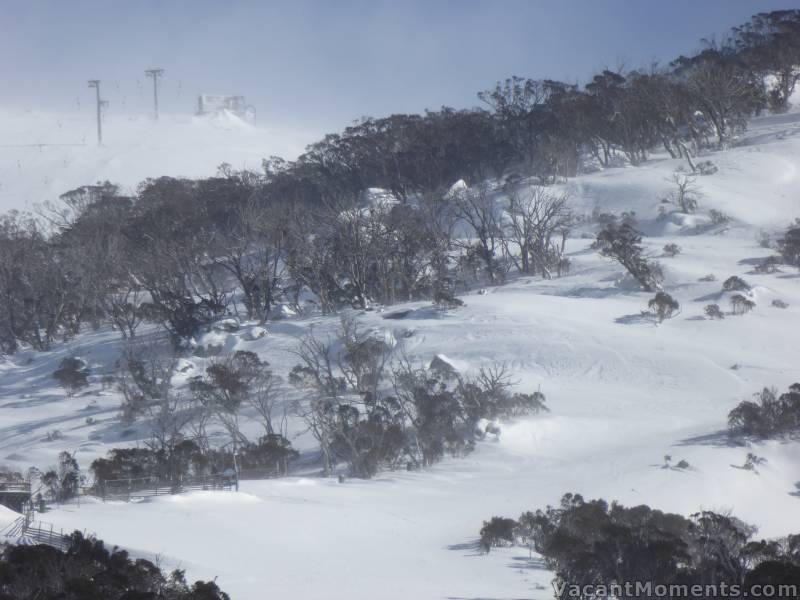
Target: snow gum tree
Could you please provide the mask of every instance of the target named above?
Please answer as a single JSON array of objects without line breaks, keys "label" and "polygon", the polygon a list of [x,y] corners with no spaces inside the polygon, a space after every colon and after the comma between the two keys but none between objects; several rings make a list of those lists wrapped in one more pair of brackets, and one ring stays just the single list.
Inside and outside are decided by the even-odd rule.
[{"label": "snow gum tree", "polygon": [[632,226],[627,223],[619,225],[610,222],[597,236],[597,243],[601,255],[612,259],[620,263],[640,285],[643,290],[651,292],[658,290],[663,279],[661,270],[657,263],[650,263],[642,255],[643,250],[640,244],[641,236]]}]

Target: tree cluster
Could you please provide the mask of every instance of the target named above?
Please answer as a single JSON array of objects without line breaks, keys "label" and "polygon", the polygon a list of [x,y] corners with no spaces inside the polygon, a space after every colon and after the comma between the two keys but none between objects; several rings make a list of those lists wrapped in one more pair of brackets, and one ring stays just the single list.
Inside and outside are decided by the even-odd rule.
[{"label": "tree cluster", "polygon": [[[239,351],[211,359],[203,374],[188,378],[188,390],[176,389],[172,382],[178,360],[173,350],[146,343],[128,344],[123,354],[118,384],[123,396],[121,417],[125,424],[143,418],[151,430],[144,448],[113,449],[107,458],[95,460],[91,467],[97,480],[149,477],[178,482],[183,477],[217,474],[234,467],[258,470],[269,476],[286,475],[289,461],[298,455],[285,437],[284,422],[275,422],[278,404],[285,399],[279,389],[280,379],[272,373],[268,364],[251,351]],[[256,422],[263,428],[263,435],[252,441],[242,430],[242,418]],[[213,426],[227,433],[228,441],[219,448],[211,445],[217,431],[209,431]]]},{"label": "tree cluster", "polygon": [[794,434],[800,431],[800,384],[796,383],[789,386],[788,391],[779,395],[775,388],[764,388],[761,392],[754,394],[753,401],[747,400],[740,403],[728,414],[728,423],[730,432],[735,435],[742,435],[763,438]]},{"label": "tree cluster", "polygon": [[[779,540],[755,540],[755,528],[732,516],[705,511],[687,517],[657,510],[645,505],[627,507],[602,500],[585,500],[578,494],[565,494],[559,506],[522,514],[517,521],[496,517],[485,523],[481,531],[481,544],[487,552],[494,546],[518,543],[538,552],[544,559],[546,567],[555,573],[554,585],[557,590],[561,585],[600,586],[607,590],[621,585],[620,598],[640,597],[639,592],[622,587],[627,582],[655,582],[668,586],[716,585],[739,586],[743,589],[756,585],[796,585],[800,578],[800,534]],[[681,595],[680,588],[674,587],[669,595]]]},{"label": "tree cluster", "polygon": [[[144,320],[160,323],[180,342],[230,312],[263,321],[278,302],[297,303],[309,291],[322,311],[428,297],[478,276],[495,283],[511,268],[547,276],[568,270],[562,246],[569,219],[563,199],[540,190],[524,195],[512,184],[503,200],[478,185],[487,180],[511,182],[534,176],[542,185],[576,174],[587,161],[609,166],[621,160],[641,164],[655,146],[663,146],[672,156],[686,158],[693,173],[707,172],[692,160],[702,146],[724,147],[750,116],[767,107],[783,111],[796,84],[800,33],[800,10],[758,14],[719,44],[710,44],[695,56],[680,57],[666,68],[623,72],[603,71],[582,88],[561,82],[512,77],[477,95],[488,109],[427,111],[424,115],[393,115],[380,119],[366,118],[312,145],[293,163],[274,157],[264,161],[262,172],[237,172],[224,164],[216,177],[198,180],[163,177],[145,180],[131,198],[106,181],[65,192],[60,206],[44,211],[45,224],[15,212],[0,218],[0,347],[11,352],[21,343],[42,351],[88,326],[109,322],[130,339]],[[680,176],[675,202],[689,213],[697,203],[691,192],[692,175]],[[634,274],[646,289],[655,289],[653,278],[634,264]],[[795,261],[792,232],[785,239],[783,255]],[[388,202],[370,201],[373,187],[389,192]],[[454,182],[468,182],[467,192],[449,193]],[[466,233],[456,237],[456,225],[466,223]]]},{"label": "tree cluster", "polygon": [[103,481],[134,479],[151,479],[167,483],[176,483],[187,477],[198,477],[223,474],[227,470],[237,467],[248,470],[258,470],[264,475],[286,475],[288,461],[298,455],[286,438],[279,434],[264,435],[255,442],[247,442],[238,447],[235,458],[232,448],[202,448],[192,440],[185,440],[170,448],[115,448],[109,451],[106,458],[95,459],[90,466],[96,484]]},{"label": "tree cluster", "polygon": [[354,320],[343,319],[339,340],[310,336],[303,340],[297,354],[300,361],[291,372],[290,382],[307,392],[303,401],[298,404],[298,411],[319,443],[326,474],[330,473],[337,462],[344,462],[353,476],[369,478],[381,468],[417,468],[431,465],[446,456],[460,456],[470,451],[481,434],[477,425],[483,419],[496,419],[546,411],[545,398],[541,391],[528,394],[510,392],[514,384],[503,366],[484,367],[474,377],[466,377],[451,369],[442,368],[434,361],[430,366],[416,365],[403,356],[395,357],[391,345],[369,333],[360,331]]},{"label": "tree cluster", "polygon": [[75,497],[78,495],[81,482],[80,468],[73,454],[66,451],[61,451],[58,456],[58,463],[56,467],[40,474],[39,479],[41,484],[49,498],[57,502],[65,501]]},{"label": "tree cluster", "polygon": [[144,559],[132,559],[126,551],[115,548],[109,551],[100,540],[85,537],[78,530],[69,537],[69,546],[64,552],[45,545],[9,545],[0,550],[0,600],[230,600],[228,596],[213,582],[198,581],[191,585],[186,582],[183,571],[177,570],[165,575],[154,563]]}]

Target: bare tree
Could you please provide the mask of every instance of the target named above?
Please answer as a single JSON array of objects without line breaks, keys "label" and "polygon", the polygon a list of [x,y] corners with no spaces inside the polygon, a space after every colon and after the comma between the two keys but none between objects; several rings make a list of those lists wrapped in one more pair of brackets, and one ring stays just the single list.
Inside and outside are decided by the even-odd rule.
[{"label": "bare tree", "polygon": [[185,438],[184,433],[189,427],[194,416],[191,407],[185,396],[170,389],[167,394],[148,407],[146,413],[149,418],[151,438],[146,444],[154,451],[162,451],[168,462],[169,476],[172,479],[182,474],[179,466],[174,463],[175,449]]},{"label": "bare tree", "polygon": [[687,87],[693,99],[710,125],[716,138],[716,145],[720,150],[726,146],[733,132],[744,128],[746,119],[759,105],[761,91],[750,73],[725,56],[718,50],[712,48],[691,59],[678,60],[684,64],[683,72]]},{"label": "bare tree", "polygon": [[320,445],[325,475],[329,475],[334,464],[339,459],[345,460],[354,476],[371,478],[380,464],[394,464],[400,454],[403,438],[403,419],[396,402],[382,393],[381,386],[392,348],[385,341],[360,331],[355,320],[349,316],[343,316],[337,343],[330,338],[324,340],[312,334],[302,341],[296,353],[301,362],[291,371],[290,380],[294,385],[307,391],[306,399],[296,402],[296,410]]},{"label": "bare tree", "polygon": [[[551,274],[550,270],[561,259],[563,252],[563,241],[570,223],[570,215],[566,207],[567,199],[566,194],[556,196],[543,187],[536,186],[510,192],[508,201],[507,212],[509,218],[506,227],[506,240],[511,240],[518,249],[518,256],[509,250],[509,254],[521,272],[526,274],[540,271],[543,276],[549,278]],[[557,233],[562,235],[562,245],[553,242],[553,238]]]},{"label": "bare tree", "polygon": [[309,430],[318,442],[323,459],[323,466],[325,477],[330,475],[334,460],[333,451],[336,411],[339,400],[345,391],[346,385],[345,381],[334,373],[335,366],[331,339],[323,340],[312,333],[302,339],[295,353],[301,362],[292,369],[289,378],[291,383],[297,387],[308,391],[311,395],[307,402],[298,401],[295,406],[296,412],[305,422]]},{"label": "bare tree", "polygon": [[275,433],[275,428],[273,422],[273,416],[278,402],[283,398],[280,389],[281,380],[268,369],[265,369],[258,374],[253,383],[251,392],[247,397],[246,403],[257,413],[257,418],[265,430],[267,435]]},{"label": "bare tree", "polygon": [[267,378],[266,372],[269,367],[255,353],[247,351],[237,351],[230,355],[214,361],[206,369],[206,374],[190,378],[189,385],[199,404],[212,414],[229,434],[234,445],[248,443],[247,437],[241,432],[240,417],[242,406],[250,402],[256,383]]},{"label": "bare tree", "polygon": [[218,242],[214,261],[235,278],[244,296],[248,318],[265,318],[272,306],[278,293],[283,272],[287,230],[286,218],[280,206],[266,206],[258,197],[252,196],[235,207],[225,232]]},{"label": "bare tree", "polygon": [[361,331],[355,318],[351,315],[343,315],[341,319],[340,332],[344,348],[337,360],[338,367],[350,388],[362,396],[372,400],[377,399],[380,385],[384,377],[384,373],[391,358],[393,348],[385,340],[379,339],[373,335]]},{"label": "bare tree", "polygon": [[123,349],[120,372],[118,378],[118,385],[124,399],[122,407],[122,421],[132,422],[139,416],[148,413],[153,406],[161,402],[169,402],[172,395],[172,380],[177,364],[177,358],[172,350],[155,341],[131,341]]},{"label": "bare tree", "polygon": [[669,195],[669,200],[679,207],[682,213],[693,213],[697,208],[698,204],[698,200],[702,195],[700,188],[696,182],[696,177],[691,176],[680,172],[674,172],[670,180],[675,186]]},{"label": "bare tree", "polygon": [[[475,236],[478,253],[485,266],[490,282],[495,284],[502,278],[502,269],[496,258],[496,251],[501,247],[503,236],[500,212],[493,196],[486,183],[472,188],[459,190],[451,194],[456,216],[471,228]],[[461,247],[471,247],[470,240],[460,242]]]}]

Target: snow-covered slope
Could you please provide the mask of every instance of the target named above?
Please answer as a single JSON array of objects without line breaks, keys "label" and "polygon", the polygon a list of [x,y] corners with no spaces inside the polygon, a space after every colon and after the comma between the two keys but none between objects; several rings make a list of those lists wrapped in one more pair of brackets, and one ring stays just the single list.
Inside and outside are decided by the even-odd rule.
[{"label": "snow-covered slope", "polygon": [[200,117],[163,113],[158,121],[142,115],[109,115],[103,119],[103,146],[97,146],[95,117],[91,113],[58,114],[0,108],[0,210],[33,210],[35,204],[57,200],[60,194],[79,186],[107,180],[121,185],[124,191],[132,191],[144,178],[161,175],[195,177],[212,176],[221,163],[226,162],[236,169],[260,169],[262,159],[275,154],[290,160],[300,154],[305,146],[319,137],[318,133],[295,131],[279,125],[252,126],[229,113]]},{"label": "snow-covered slope", "polygon": [[[558,279],[520,278],[482,293],[464,295],[465,307],[443,314],[413,302],[407,318],[387,321],[379,311],[358,315],[361,324],[401,339],[409,356],[424,362],[441,352],[468,370],[487,363],[507,363],[523,392],[542,387],[551,413],[504,423],[498,439],[484,442],[466,459],[448,460],[422,472],[387,472],[370,481],[335,482],[304,473],[280,480],[244,482],[239,493],[203,492],[139,503],[93,502],[61,507],[46,517],[59,526],[94,531],[107,542],[188,570],[190,577],[213,578],[237,600],[273,597],[321,599],[551,598],[550,575],[523,549],[504,549],[482,557],[473,546],[482,521],[494,515],[512,516],[556,502],[568,491],[687,514],[700,509],[729,509],[770,537],[800,531],[800,497],[793,493],[800,476],[800,443],[767,442],[750,447],[728,445],[723,434],[729,409],[766,385],[782,389],[800,378],[800,275],[794,270],[757,275],[752,268],[772,252],[755,241],[761,230],[774,236],[800,213],[800,115],[757,118],[736,149],[708,155],[720,172],[697,180],[704,194],[697,215],[670,214],[666,220],[655,219],[661,198],[669,191],[668,177],[681,162],[658,157],[641,167],[612,169],[576,178],[566,184],[575,213],[636,211],[650,257],[659,257],[666,271],[666,290],[682,303],[680,315],[657,326],[637,318],[651,295],[635,290],[619,267],[589,250],[591,223],[579,224],[568,243],[572,267],[569,275]],[[52,372],[63,356],[81,355],[97,375],[111,369],[120,345],[112,331],[86,334],[47,354],[21,353],[0,364],[0,460],[14,466],[47,465],[61,449],[73,450],[83,466],[115,445],[135,443],[136,431],[125,432],[115,419],[120,399],[95,383],[89,392],[69,399],[53,385]],[[314,316],[268,323],[268,336],[250,342],[246,331],[212,334],[227,349],[255,350],[284,376],[296,361],[289,352],[310,326],[322,332],[336,328],[336,319]],[[714,301],[728,311],[729,294],[721,292],[721,281],[736,274],[752,285],[756,307],[750,314],[714,321],[703,318],[703,306]],[[757,473],[732,467],[743,464],[748,451],[768,459]],[[298,448],[310,452],[314,443],[293,422],[289,433]],[[666,453],[691,465],[687,470],[661,469]],[[707,215],[714,208],[733,218],[727,225],[713,225]],[[684,249],[676,258],[661,257],[661,248],[672,241]],[[186,359],[187,376],[204,368],[203,358]],[[774,298],[790,304],[784,310],[770,305]],[[717,281],[698,281],[712,273]]]}]

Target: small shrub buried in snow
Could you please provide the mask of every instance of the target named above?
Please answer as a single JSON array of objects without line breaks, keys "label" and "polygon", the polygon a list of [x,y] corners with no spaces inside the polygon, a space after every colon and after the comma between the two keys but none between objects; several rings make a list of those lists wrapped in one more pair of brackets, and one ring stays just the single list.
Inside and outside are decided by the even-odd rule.
[{"label": "small shrub buried in snow", "polygon": [[699,188],[696,184],[696,178],[679,172],[675,172],[670,180],[674,183],[675,187],[669,194],[668,200],[675,204],[683,213],[693,213],[697,208],[699,199],[702,195]]},{"label": "small shrub buried in snow", "polygon": [[210,343],[206,345],[199,345],[195,347],[193,351],[193,355],[200,358],[208,358],[218,356],[221,354],[224,348],[224,344],[216,344]]},{"label": "small shrub buried in snow", "polygon": [[670,243],[663,246],[663,251],[666,256],[673,258],[677,255],[681,253],[681,247],[674,243]]},{"label": "small shrub buried in snow", "polygon": [[747,313],[751,311],[755,306],[755,302],[748,299],[744,296],[740,294],[735,294],[731,299],[731,303],[734,315],[742,315]]},{"label": "small shrub buried in snow", "polygon": [[50,442],[55,441],[62,440],[64,436],[62,432],[57,429],[52,430],[46,433],[46,439]]},{"label": "small shrub buried in snow", "polygon": [[760,274],[771,274],[775,273],[779,271],[778,266],[780,263],[780,257],[775,256],[771,256],[766,258],[758,265],[754,268],[754,272]]},{"label": "small shrub buried in snow", "polygon": [[714,282],[717,280],[714,274],[708,274],[698,279],[699,282]]},{"label": "small shrub buried in snow", "polygon": [[104,374],[101,378],[101,387],[103,391],[107,390],[112,389],[116,380],[115,376],[112,374]]},{"label": "small shrub buried in snow", "polygon": [[718,304],[709,304],[704,307],[704,312],[707,317],[713,320],[720,320],[724,319],[724,315],[720,308]]},{"label": "small shrub buried in snow", "polygon": [[753,471],[757,473],[756,467],[766,464],[767,460],[752,453],[748,453],[745,462],[741,468],[745,470],[749,470]]},{"label": "small shrub buried in snow", "polygon": [[718,168],[711,160],[699,161],[701,162],[696,163],[695,168],[697,173],[704,176],[711,175],[718,172]]},{"label": "small shrub buried in snow", "polygon": [[770,248],[772,243],[771,238],[768,232],[762,230],[758,232],[756,237],[756,241],[760,247],[766,249]]},{"label": "small shrub buried in snow", "polygon": [[771,304],[772,307],[784,309],[788,308],[789,305],[787,303],[780,299],[774,299]]},{"label": "small shrub buried in snow", "polygon": [[671,318],[680,307],[679,303],[671,296],[664,292],[658,292],[655,297],[648,302],[649,312],[648,314],[655,317],[659,323],[663,322],[666,319]]},{"label": "small shrub buried in snow", "polygon": [[730,217],[721,211],[712,208],[709,212],[709,216],[713,224],[718,225],[723,225],[729,223],[731,219]]},{"label": "small shrub buried in snow", "polygon": [[238,331],[240,327],[238,320],[233,318],[227,318],[218,321],[212,324],[212,330],[222,332],[228,332],[230,333]]},{"label": "small shrub buried in snow", "polygon": [[664,455],[664,464],[660,467],[663,469],[677,469],[684,470],[690,467],[688,461],[682,459],[678,463],[673,466],[671,465],[672,457],[671,455]]},{"label": "small shrub buried in snow", "polygon": [[444,289],[439,289],[434,294],[434,304],[439,308],[443,310],[453,309],[464,306],[464,302],[455,296],[451,291]]},{"label": "small shrub buried in snow", "polygon": [[748,291],[752,288],[746,282],[737,276],[732,276],[725,280],[722,287],[724,291]]},{"label": "small shrub buried in snow", "polygon": [[63,359],[58,368],[52,375],[66,391],[68,395],[72,396],[81,388],[88,386],[88,378],[89,372],[84,361],[78,358],[72,357]]}]

